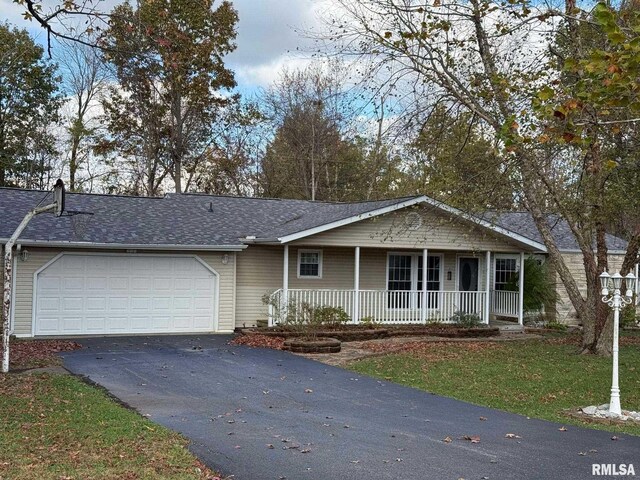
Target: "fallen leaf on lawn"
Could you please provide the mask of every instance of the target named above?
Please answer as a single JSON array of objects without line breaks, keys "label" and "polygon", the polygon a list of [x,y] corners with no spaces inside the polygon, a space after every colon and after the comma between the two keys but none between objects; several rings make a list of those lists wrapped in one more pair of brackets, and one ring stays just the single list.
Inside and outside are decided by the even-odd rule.
[{"label": "fallen leaf on lawn", "polygon": [[517,439],[522,438],[522,437],[516,434],[512,433],[507,433],[505,436],[505,438],[514,439],[514,438]]},{"label": "fallen leaf on lawn", "polygon": [[452,438],[448,436],[442,441],[446,443],[450,443],[452,442]]},{"label": "fallen leaf on lawn", "polygon": [[558,430],[563,432],[568,430],[567,429],[567,428],[563,426],[558,429]]}]

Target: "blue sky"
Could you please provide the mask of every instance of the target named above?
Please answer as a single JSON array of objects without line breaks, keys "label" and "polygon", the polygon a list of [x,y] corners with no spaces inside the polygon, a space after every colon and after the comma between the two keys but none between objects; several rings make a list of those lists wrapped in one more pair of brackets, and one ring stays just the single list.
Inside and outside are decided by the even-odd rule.
[{"label": "blue sky", "polygon": [[[305,64],[312,48],[312,43],[295,32],[296,28],[310,29],[319,25],[318,8],[324,2],[316,0],[234,0],[234,6],[238,10],[240,20],[238,26],[237,50],[227,57],[227,63],[235,71],[239,91],[244,94],[250,94],[262,87],[268,86],[277,76],[282,67],[294,68]],[[11,0],[0,0],[0,8],[3,20],[21,28],[27,28],[37,41],[44,44],[46,40],[46,34],[37,24],[22,19],[24,8],[16,4]],[[113,0],[101,0],[98,5],[107,12],[118,2]],[[58,3],[53,0],[44,0],[44,10]]]}]

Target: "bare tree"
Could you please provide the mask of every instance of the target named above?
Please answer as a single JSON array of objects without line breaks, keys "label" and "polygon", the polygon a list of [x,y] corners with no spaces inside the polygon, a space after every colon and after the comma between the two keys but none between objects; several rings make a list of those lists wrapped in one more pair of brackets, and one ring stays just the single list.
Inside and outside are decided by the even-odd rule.
[{"label": "bare tree", "polygon": [[68,107],[72,110],[67,119],[68,147],[69,190],[74,191],[81,190],[83,180],[77,178],[78,171],[88,162],[92,152],[92,145],[88,141],[94,136],[96,129],[96,118],[100,112],[99,100],[106,91],[109,78],[109,73],[97,51],[91,47],[77,43],[65,43],[62,48],[58,61],[63,77],[63,90],[69,100]]}]

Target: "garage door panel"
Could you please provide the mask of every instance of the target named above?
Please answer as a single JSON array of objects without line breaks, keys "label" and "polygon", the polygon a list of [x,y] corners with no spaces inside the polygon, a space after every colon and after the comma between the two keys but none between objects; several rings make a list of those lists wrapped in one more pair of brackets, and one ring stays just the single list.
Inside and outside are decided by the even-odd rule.
[{"label": "garage door panel", "polygon": [[109,332],[114,333],[126,333],[129,329],[129,318],[122,316],[109,316],[108,328],[107,328]]},{"label": "garage door panel", "polygon": [[71,290],[82,291],[84,285],[85,279],[81,276],[66,276],[57,280],[58,282],[56,286],[63,289],[67,291]]},{"label": "garage door panel", "polygon": [[151,309],[151,299],[148,297],[132,297],[130,300],[130,308],[132,311],[141,310],[146,312]]},{"label": "garage door panel", "polygon": [[95,311],[99,311],[104,312],[107,308],[107,299],[104,297],[86,297],[86,310],[90,312]]},{"label": "garage door panel", "polygon": [[217,277],[196,258],[169,256],[63,255],[37,274],[35,335],[95,334],[106,333],[146,333],[195,332],[212,331],[214,326]]},{"label": "garage door panel", "polygon": [[86,327],[87,331],[92,332],[101,332],[105,331],[106,327],[106,317],[86,317]]},{"label": "garage door panel", "polygon": [[167,316],[158,316],[154,315],[152,318],[153,326],[154,329],[166,330],[170,330],[171,328],[171,317]]},{"label": "garage door panel", "polygon": [[123,277],[116,271],[112,271],[112,275],[109,279],[109,290],[114,291],[125,291],[129,290],[129,278]]},{"label": "garage door panel", "polygon": [[124,297],[110,296],[108,299],[108,310],[111,312],[125,311],[129,309],[129,297]]},{"label": "garage door panel", "polygon": [[81,312],[84,307],[83,297],[61,297],[61,311],[68,312]]},{"label": "garage door panel", "polygon": [[101,291],[105,290],[108,286],[108,278],[101,276],[90,276],[85,279],[85,289],[89,291]]},{"label": "garage door panel", "polygon": [[60,299],[57,297],[43,296],[38,298],[38,309],[43,313],[58,313],[60,310]]},{"label": "garage door panel", "polygon": [[82,329],[83,325],[83,317],[73,317],[65,316],[61,318],[60,317],[61,333],[71,334],[78,331]]}]

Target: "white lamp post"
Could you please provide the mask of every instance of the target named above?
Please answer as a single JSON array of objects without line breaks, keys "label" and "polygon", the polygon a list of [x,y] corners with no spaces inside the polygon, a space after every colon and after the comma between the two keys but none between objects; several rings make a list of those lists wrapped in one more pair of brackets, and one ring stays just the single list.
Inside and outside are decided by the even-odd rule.
[{"label": "white lamp post", "polygon": [[[603,272],[600,276],[602,301],[610,306],[614,311],[614,316],[613,347],[612,351],[613,361],[612,381],[611,396],[609,406],[609,413],[616,415],[621,415],[620,394],[618,378],[619,325],[619,314],[622,307],[631,303],[633,295],[633,290],[636,278],[631,272],[625,277],[627,289],[624,296],[620,292],[623,278],[618,271],[611,276],[607,272]],[[613,289],[613,294],[609,296],[609,289]]]}]

